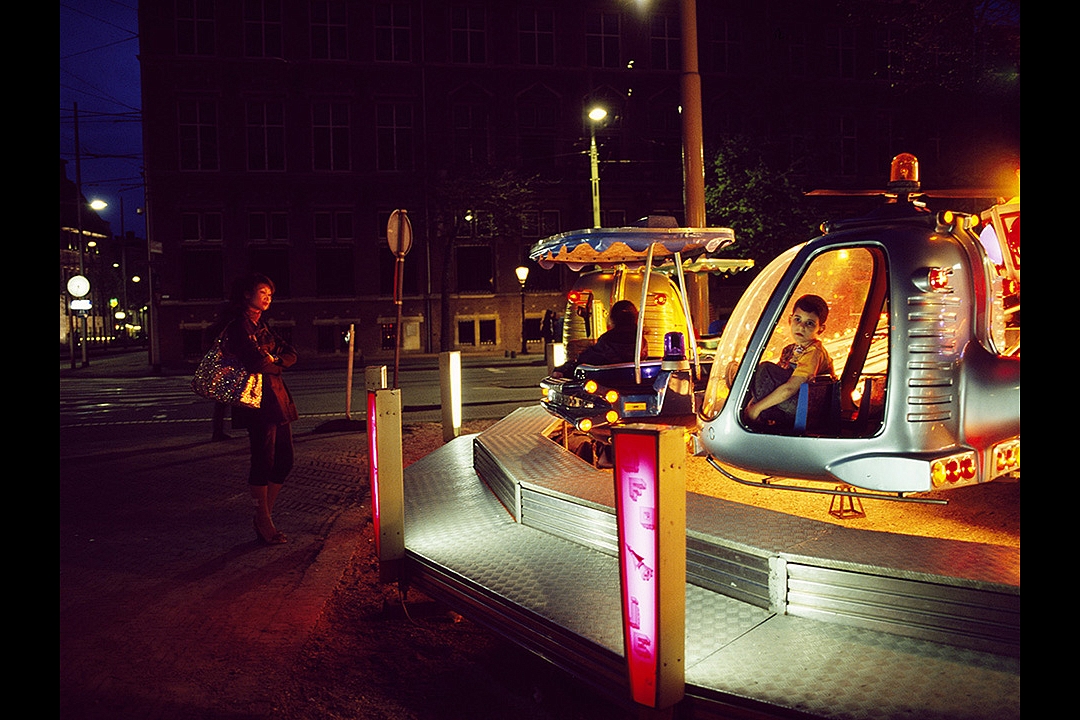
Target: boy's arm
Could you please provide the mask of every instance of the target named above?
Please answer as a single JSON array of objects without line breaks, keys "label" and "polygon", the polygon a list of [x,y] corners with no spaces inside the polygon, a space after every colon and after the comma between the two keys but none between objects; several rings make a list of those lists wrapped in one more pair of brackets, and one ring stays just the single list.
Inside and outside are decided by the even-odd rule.
[{"label": "boy's arm", "polygon": [[759,401],[749,403],[746,412],[750,420],[756,421],[761,413],[765,410],[781,403],[797,394],[801,385],[809,380],[812,376],[816,374],[822,363],[821,348],[814,347],[800,358],[790,378]]}]

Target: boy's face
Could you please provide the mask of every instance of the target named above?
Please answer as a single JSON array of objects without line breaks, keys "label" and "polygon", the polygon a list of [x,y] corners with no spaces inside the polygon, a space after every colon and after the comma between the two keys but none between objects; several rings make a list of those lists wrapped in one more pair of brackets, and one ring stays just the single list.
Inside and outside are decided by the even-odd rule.
[{"label": "boy's face", "polygon": [[824,328],[824,324],[820,322],[816,313],[796,308],[790,318],[790,331],[793,338],[798,345],[805,345],[817,338]]}]

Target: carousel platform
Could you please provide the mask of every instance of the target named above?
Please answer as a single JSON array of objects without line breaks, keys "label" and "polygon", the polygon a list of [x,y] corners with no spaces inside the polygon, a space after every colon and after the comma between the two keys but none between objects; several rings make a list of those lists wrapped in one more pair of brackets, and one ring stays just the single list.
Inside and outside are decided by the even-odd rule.
[{"label": "carousel platform", "polygon": [[[1020,718],[1020,616],[1019,551],[996,546],[856,530],[688,493],[685,665],[686,696],[678,708],[679,717],[807,718]],[[540,407],[519,409],[481,434],[460,437],[405,470],[405,575],[408,583],[564,669],[617,701],[630,705],[623,650],[612,471],[597,470],[543,435],[552,418]]]}]

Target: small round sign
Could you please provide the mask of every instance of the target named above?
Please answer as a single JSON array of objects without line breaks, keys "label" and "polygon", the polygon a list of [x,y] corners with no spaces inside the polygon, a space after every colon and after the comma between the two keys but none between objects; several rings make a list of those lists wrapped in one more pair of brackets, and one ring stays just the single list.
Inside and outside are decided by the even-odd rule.
[{"label": "small round sign", "polygon": [[411,224],[406,211],[401,209],[392,211],[387,226],[387,239],[389,247],[396,257],[402,258],[411,250],[413,232]]},{"label": "small round sign", "polygon": [[73,297],[80,298],[85,296],[89,293],[90,287],[89,279],[82,275],[75,275],[70,278],[67,283],[67,290]]}]

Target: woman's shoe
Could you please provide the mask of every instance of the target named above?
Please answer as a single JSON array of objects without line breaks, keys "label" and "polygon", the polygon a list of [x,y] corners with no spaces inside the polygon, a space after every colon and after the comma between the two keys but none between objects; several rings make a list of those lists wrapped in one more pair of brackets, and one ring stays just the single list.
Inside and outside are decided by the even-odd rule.
[{"label": "woman's shoe", "polygon": [[277,530],[274,535],[269,538],[263,536],[258,527],[257,521],[253,519],[253,524],[257,540],[264,545],[271,545],[284,544],[288,542],[287,536],[283,533]]}]

